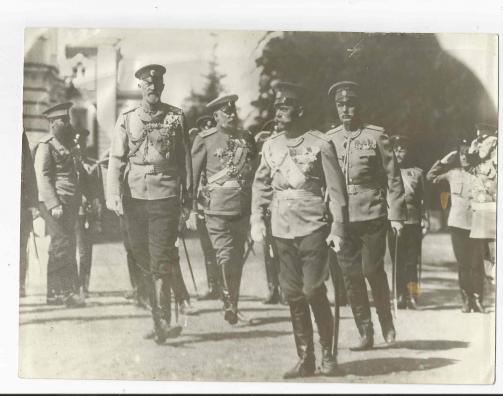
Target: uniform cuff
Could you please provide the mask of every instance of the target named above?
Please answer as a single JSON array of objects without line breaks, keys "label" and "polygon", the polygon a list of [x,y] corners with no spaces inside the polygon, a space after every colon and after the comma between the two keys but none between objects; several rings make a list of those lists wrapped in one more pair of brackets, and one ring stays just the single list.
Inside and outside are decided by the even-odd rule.
[{"label": "uniform cuff", "polygon": [[52,199],[51,199],[44,201],[44,203],[46,207],[49,211],[54,208],[61,205],[60,201],[56,198]]},{"label": "uniform cuff", "polygon": [[331,233],[332,235],[336,235],[340,237],[345,237],[346,235],[346,226],[344,223],[340,222],[333,222],[331,228]]}]

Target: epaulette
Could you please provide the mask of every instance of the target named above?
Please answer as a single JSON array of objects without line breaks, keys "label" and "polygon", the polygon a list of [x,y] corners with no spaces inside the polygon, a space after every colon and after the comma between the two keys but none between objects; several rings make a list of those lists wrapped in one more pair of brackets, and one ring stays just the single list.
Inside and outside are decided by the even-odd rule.
[{"label": "epaulette", "polygon": [[178,114],[182,114],[183,112],[183,110],[182,109],[172,105],[168,104],[163,104],[166,106],[167,110]]},{"label": "epaulette", "polygon": [[364,129],[369,129],[375,131],[377,131],[383,133],[385,132],[384,128],[382,127],[370,124],[365,124],[364,127]]},{"label": "epaulette", "polygon": [[311,130],[307,132],[309,134],[323,140],[327,142],[329,142],[332,140],[322,132],[317,130]]},{"label": "epaulette", "polygon": [[198,136],[202,137],[203,138],[207,137],[211,135],[212,135],[218,131],[219,130],[215,127],[213,127],[201,132]]},{"label": "epaulette", "polygon": [[343,131],[344,127],[343,128],[343,124],[340,124],[340,125],[326,132],[326,135],[331,135],[341,131]]},{"label": "epaulette", "polygon": [[136,110],[137,108],[138,110],[138,106],[131,108],[122,112],[123,115],[130,113]]},{"label": "epaulette", "polygon": [[47,143],[55,137],[49,134],[45,135],[47,136],[42,137],[39,141],[39,143]]}]

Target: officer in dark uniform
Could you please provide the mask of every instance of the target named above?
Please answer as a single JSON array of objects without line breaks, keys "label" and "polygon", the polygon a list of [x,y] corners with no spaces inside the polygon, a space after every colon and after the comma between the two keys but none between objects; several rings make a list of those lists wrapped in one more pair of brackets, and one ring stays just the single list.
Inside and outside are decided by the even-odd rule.
[{"label": "officer in dark uniform", "polygon": [[69,110],[72,104],[68,102],[54,106],[43,113],[49,119],[50,134],[42,139],[37,147],[35,155],[35,169],[39,193],[40,212],[46,223],[51,237],[47,270],[47,304],[65,304],[70,307],[77,306],[82,306],[86,303],[79,298],[75,283],[77,273],[75,228],[78,216],[78,212],[82,198],[82,192],[85,188],[85,173],[81,171],[79,161],[75,151],[74,132],[70,124]]},{"label": "officer in dark uniform", "polygon": [[[411,165],[411,161],[409,153],[410,142],[407,137],[400,135],[395,135],[390,137],[393,146],[393,150],[400,170],[404,187],[407,210],[407,219],[397,242],[393,230],[388,231],[388,245],[392,261],[397,257],[396,270],[396,284],[398,296],[398,309],[417,309],[417,299],[419,294],[418,285],[418,269],[421,255],[422,235],[422,218],[424,195],[424,175],[422,169]],[[395,252],[395,243],[398,243],[398,251]]]},{"label": "officer in dark uniform", "polygon": [[[194,194],[198,191],[202,178],[206,183],[201,190],[206,202],[204,209],[206,224],[213,247],[216,251],[217,263],[222,273],[223,287],[224,317],[231,325],[238,322],[238,299],[243,265],[244,248],[249,228],[249,220],[251,200],[251,185],[257,158],[255,142],[250,133],[239,129],[235,104],[238,95],[224,95],[207,104],[208,111],[212,111],[217,126],[199,133],[192,146],[192,161]],[[195,203],[190,217],[189,228],[195,229],[198,205]]]},{"label": "officer in dark uniform", "polygon": [[145,276],[144,280],[148,290],[154,325],[153,331],[147,334],[145,338],[153,338],[158,342],[163,342],[166,338],[178,335],[181,330],[180,326],[170,327],[171,316],[170,297],[173,288],[176,303],[181,304],[188,299],[188,293],[181,277],[178,250],[176,246],[180,216],[183,209],[191,206],[190,192],[191,174],[189,141],[185,129],[183,113],[181,109],[161,102],[161,94],[164,88],[163,77],[166,70],[163,66],[153,64],[142,67],[135,74],[142,92],[142,102],[140,106],[125,112],[119,116],[112,140],[107,181],[107,207],[120,215],[124,214],[130,243],[135,259]]},{"label": "officer in dark uniform", "polygon": [[[299,361],[294,368],[285,373],[284,378],[291,378],[311,376],[315,371],[315,361],[311,315],[312,310],[318,329],[322,350],[321,371],[322,375],[336,375],[336,356],[332,354],[334,322],[324,283],[328,276],[327,244],[333,244],[335,250],[339,249],[345,234],[347,219],[346,194],[343,175],[337,160],[337,155],[330,140],[321,132],[307,129],[302,125],[304,88],[292,83],[280,82],[275,85],[275,120],[280,132],[264,142],[261,161],[254,179],[251,226],[251,236],[256,241],[262,241],[266,234],[266,226],[264,222],[264,209],[271,208],[271,230],[277,250],[281,268],[279,274],[281,287],[289,303],[293,330]],[[331,212],[327,210],[325,196],[329,199]],[[334,222],[330,229],[330,212]]]},{"label": "officer in dark uniform", "polygon": [[[201,300],[216,300],[220,298],[222,281],[221,276],[221,271],[218,269],[215,250],[211,242],[206,225],[206,221],[204,213],[204,198],[201,187],[206,184],[206,180],[202,180],[197,194],[197,229],[204,258],[204,262],[207,276],[208,291],[198,298]],[[192,144],[198,134],[216,126],[215,119],[211,116],[206,115],[199,117],[196,121],[197,128],[192,128],[190,136]]]},{"label": "officer in dark uniform", "polygon": [[38,212],[38,194],[36,178],[33,161],[28,141],[26,134],[23,129],[22,138],[22,152],[21,189],[20,234],[20,297],[25,297],[25,289],[26,275],[28,267],[27,246],[30,233],[33,228],[33,215]]},{"label": "officer in dark uniform", "polygon": [[101,221],[104,198],[103,184],[102,180],[101,171],[97,161],[85,155],[87,140],[89,133],[87,129],[79,128],[75,130],[75,140],[77,147],[76,152],[80,154],[79,158],[82,168],[86,173],[88,188],[93,190],[92,195],[95,199],[89,200],[84,194],[82,197],[82,203],[79,209],[79,212],[76,229],[76,238],[79,262],[78,263],[78,288],[87,298],[89,291],[89,285],[92,261],[93,241],[95,235],[101,233]]},{"label": "officer in dark uniform", "polygon": [[338,114],[342,124],[326,133],[334,143],[345,178],[348,195],[349,223],[348,239],[337,256],[342,270],[348,296],[361,338],[359,344],[351,350],[365,350],[373,347],[373,328],[365,277],[369,282],[384,338],[387,343],[393,343],[396,336],[391,313],[389,285],[384,268],[384,256],[386,248],[386,236],[389,220],[396,233],[401,231],[406,215],[406,207],[403,184],[398,166],[388,137],[383,128],[364,123],[360,117],[359,88],[355,82],[345,81],[332,85],[329,90],[329,97],[335,98]]},{"label": "officer in dark uniform", "polygon": [[[277,250],[274,244],[274,240],[271,233],[271,212],[269,208],[265,208],[263,217],[266,227],[266,235],[262,244],[268,289],[268,294],[264,301],[264,304],[279,304],[277,303],[288,304],[280,288],[279,281],[279,261],[277,255]],[[255,135],[255,139],[257,143],[257,148],[260,154],[265,141],[275,134],[277,130],[273,120],[269,120],[263,125],[262,130]]]}]

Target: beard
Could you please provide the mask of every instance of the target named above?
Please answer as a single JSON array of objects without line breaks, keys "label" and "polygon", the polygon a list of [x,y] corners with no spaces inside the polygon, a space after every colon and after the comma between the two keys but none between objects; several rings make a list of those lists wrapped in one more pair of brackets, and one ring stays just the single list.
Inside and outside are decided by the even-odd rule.
[{"label": "beard", "polygon": [[145,98],[146,100],[149,104],[154,105],[160,102],[160,95],[154,92],[151,92],[147,94]]}]

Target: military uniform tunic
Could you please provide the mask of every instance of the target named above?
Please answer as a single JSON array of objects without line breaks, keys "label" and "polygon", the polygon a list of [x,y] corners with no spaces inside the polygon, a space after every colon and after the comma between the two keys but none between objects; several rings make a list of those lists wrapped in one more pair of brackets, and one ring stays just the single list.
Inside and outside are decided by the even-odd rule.
[{"label": "military uniform tunic", "polygon": [[190,189],[191,177],[190,170],[190,152],[188,138],[185,133],[184,117],[181,109],[162,103],[157,111],[150,111],[141,106],[125,112],[119,116],[112,140],[110,155],[107,194],[119,196],[123,195],[131,198],[145,200],[154,200],[175,197],[180,197],[180,186],[186,196]]},{"label": "military uniform tunic", "polygon": [[[271,227],[280,262],[280,285],[288,301],[297,301],[305,298],[309,301],[325,291],[324,282],[328,275],[326,235],[330,232],[335,235],[344,236],[347,219],[347,209],[343,175],[337,161],[337,155],[329,139],[319,131],[309,131],[294,139],[289,139],[284,132],[277,134],[265,141],[262,151],[262,160],[256,173],[253,186],[252,223],[263,222],[264,208],[269,208],[271,212]],[[326,198],[327,196],[330,207],[329,212]],[[329,228],[332,221],[331,232]]]}]

